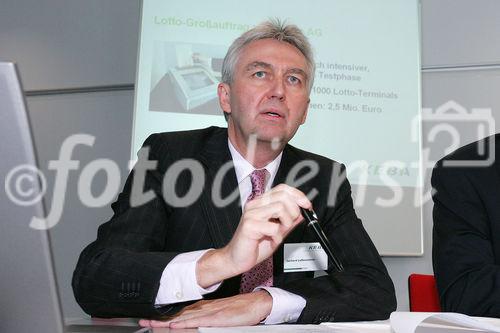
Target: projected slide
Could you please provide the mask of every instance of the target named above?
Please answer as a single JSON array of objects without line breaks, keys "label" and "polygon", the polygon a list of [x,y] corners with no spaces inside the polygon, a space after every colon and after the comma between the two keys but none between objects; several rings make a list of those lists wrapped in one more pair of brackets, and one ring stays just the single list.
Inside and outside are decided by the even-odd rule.
[{"label": "projected slide", "polygon": [[132,156],[134,156],[149,133],[156,131],[169,131],[199,128],[214,125],[225,126],[216,93],[223,57],[232,40],[246,30],[269,17],[283,18],[301,27],[308,36],[314,48],[317,69],[308,118],[291,143],[296,146],[352,165],[349,176],[353,184],[384,185],[382,175],[389,176],[403,186],[414,186],[418,185],[419,142],[411,136],[412,120],[419,115],[419,61],[417,4],[413,1],[386,1],[380,2],[352,0],[316,1],[313,8],[305,8],[304,2],[278,1],[254,1],[250,4],[230,1],[215,1],[208,3],[191,0],[183,1],[145,0],[143,6]]},{"label": "projected slide", "polygon": [[163,41],[159,40],[153,43],[153,55],[151,71],[151,82],[148,108],[150,111],[183,113],[190,114],[207,114],[219,116],[222,115],[216,103],[217,93],[217,86],[221,79],[221,69],[223,58],[228,46]]},{"label": "projected slide", "polygon": [[[226,125],[216,94],[221,75],[222,60],[231,42],[243,32],[270,17],[277,17],[299,26],[309,38],[315,52],[316,74],[306,123],[300,128],[291,143],[295,146],[340,161],[347,166],[349,179],[353,185],[389,188],[397,184],[410,191],[420,187],[420,134],[419,122],[420,104],[420,65],[418,0],[319,0],[309,3],[301,1],[277,0],[272,2],[261,0],[247,2],[219,0],[209,2],[192,0],[177,1],[159,0],[143,0],[137,77],[132,154],[133,159],[147,135],[154,132],[173,131]],[[421,222],[419,209],[413,207],[416,225]],[[412,253],[419,253],[421,242],[417,239]],[[420,228],[411,229],[418,233]]]}]

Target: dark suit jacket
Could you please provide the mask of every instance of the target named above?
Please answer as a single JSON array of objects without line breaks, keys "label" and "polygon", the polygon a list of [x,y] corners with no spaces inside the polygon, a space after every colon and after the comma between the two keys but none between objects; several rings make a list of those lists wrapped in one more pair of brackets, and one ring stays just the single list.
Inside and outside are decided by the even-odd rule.
[{"label": "dark suit jacket", "polygon": [[[215,206],[211,197],[212,184],[221,166],[231,160],[226,129],[212,127],[202,130],[155,134],[149,137],[143,145],[150,147],[149,160],[158,160],[158,167],[146,174],[145,191],[153,190],[156,195],[155,199],[137,207],[129,207],[134,170],[130,175],[121,194],[113,205],[114,215],[110,221],[100,226],[97,239],[82,252],[73,277],[73,288],[77,301],[87,313],[96,316],[152,317],[172,313],[187,304],[178,304],[156,309],[154,303],[163,269],[179,253],[209,248],[220,248],[228,243],[237,227],[241,216],[241,209],[239,197],[228,206],[221,208]],[[328,275],[313,278],[313,272],[283,273],[283,245],[274,253],[274,285],[304,297],[308,302],[297,322],[304,323],[316,323],[324,321],[346,321],[384,319],[394,310],[396,303],[393,284],[375,248],[364,229],[353,208],[350,186],[347,180],[331,182],[333,170],[344,170],[339,163],[286,145],[274,184],[284,183],[291,168],[299,162],[305,160],[315,161],[320,169],[317,175],[298,188],[307,194],[315,188],[319,193],[312,202],[322,224],[345,268],[343,273],[328,271]],[[162,197],[162,181],[167,170],[176,161],[187,158],[194,159],[200,162],[205,174],[205,189],[198,200],[188,207],[175,207]],[[312,233],[303,223],[287,236],[284,243],[313,242],[317,241]],[[238,276],[223,282],[219,289],[205,298],[227,297],[238,293],[240,280]],[[235,170],[231,168],[223,179],[221,190],[223,199],[237,189]],[[189,189],[192,179],[190,172],[182,172],[175,184],[177,196],[183,196]],[[327,204],[329,191],[332,205]],[[309,171],[305,168],[299,176]]]},{"label": "dark suit jacket", "polygon": [[465,146],[438,162],[432,174],[432,185],[437,192],[432,196],[434,200],[433,259],[434,271],[440,296],[442,310],[459,312],[471,315],[500,317],[500,160],[500,134],[490,138],[495,142],[495,147],[486,144],[487,149],[491,148],[497,159],[494,164],[488,167],[447,167],[442,165],[444,161],[464,160],[469,161],[483,159],[478,152],[479,144],[475,143]]}]

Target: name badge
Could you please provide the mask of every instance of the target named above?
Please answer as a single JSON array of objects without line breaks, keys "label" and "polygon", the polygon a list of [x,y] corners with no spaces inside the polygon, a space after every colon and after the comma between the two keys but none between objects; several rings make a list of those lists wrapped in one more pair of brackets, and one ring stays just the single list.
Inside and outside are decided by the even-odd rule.
[{"label": "name badge", "polygon": [[284,243],[284,272],[298,272],[311,271],[326,270],[328,267],[328,258],[326,253],[321,246],[318,242],[315,243]]}]

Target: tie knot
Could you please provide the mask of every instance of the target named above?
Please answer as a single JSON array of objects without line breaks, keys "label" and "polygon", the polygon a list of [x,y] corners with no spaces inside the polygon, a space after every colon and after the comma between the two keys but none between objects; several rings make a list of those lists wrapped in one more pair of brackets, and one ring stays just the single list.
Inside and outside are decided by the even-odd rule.
[{"label": "tie knot", "polygon": [[255,198],[255,197],[263,194],[265,190],[265,182],[267,173],[267,169],[258,169],[260,170],[255,170],[250,174],[250,178],[252,187],[252,191],[250,195],[247,200],[248,201],[249,201]]}]

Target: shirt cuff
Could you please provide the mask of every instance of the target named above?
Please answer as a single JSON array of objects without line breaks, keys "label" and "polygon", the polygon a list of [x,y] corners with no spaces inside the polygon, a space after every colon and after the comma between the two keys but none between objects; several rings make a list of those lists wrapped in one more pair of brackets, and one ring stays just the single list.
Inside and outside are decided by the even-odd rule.
[{"label": "shirt cuff", "polygon": [[214,285],[206,289],[199,286],[196,277],[196,265],[198,261],[208,250],[193,251],[180,254],[175,257],[168,263],[163,272],[160,281],[160,286],[155,301],[156,306],[201,299],[205,294],[213,292],[220,286],[222,282]]},{"label": "shirt cuff", "polygon": [[306,300],[302,297],[279,288],[273,287],[258,287],[253,290],[266,290],[271,295],[273,302],[271,312],[267,318],[262,323],[266,324],[295,323],[299,317],[306,304]]}]

